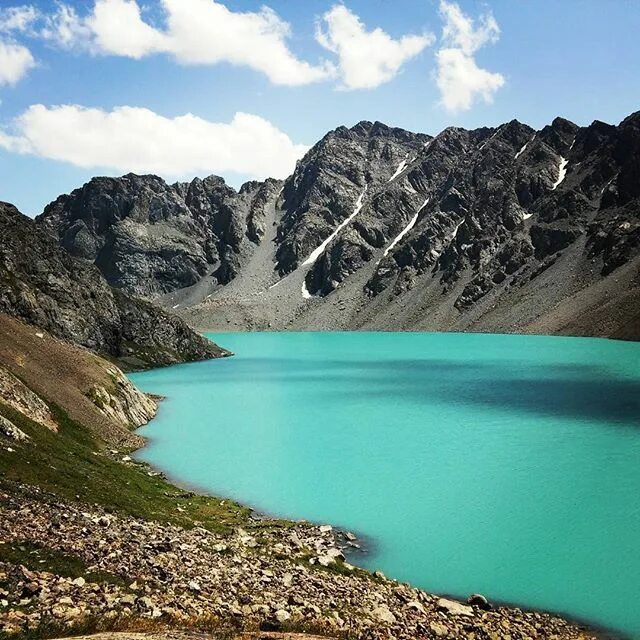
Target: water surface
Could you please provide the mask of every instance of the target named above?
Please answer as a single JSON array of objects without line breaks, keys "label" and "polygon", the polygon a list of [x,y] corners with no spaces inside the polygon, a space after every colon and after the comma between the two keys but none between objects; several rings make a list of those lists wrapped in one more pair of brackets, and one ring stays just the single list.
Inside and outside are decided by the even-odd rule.
[{"label": "water surface", "polygon": [[236,352],[233,358],[160,369],[131,376],[143,390],[167,396],[157,419],[142,431],[151,442],[138,456],[168,472],[173,478],[215,494],[232,497],[272,514],[336,524],[371,538],[375,549],[359,563],[434,592],[465,596],[478,591],[495,600],[564,613],[640,637],[640,344],[594,339],[466,334],[334,333],[255,333],[211,335],[219,344]]}]

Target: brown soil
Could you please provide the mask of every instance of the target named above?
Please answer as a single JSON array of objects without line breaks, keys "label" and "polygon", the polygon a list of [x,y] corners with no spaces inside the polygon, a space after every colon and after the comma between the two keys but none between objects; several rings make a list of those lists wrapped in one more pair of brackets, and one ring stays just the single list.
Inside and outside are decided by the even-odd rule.
[{"label": "brown soil", "polygon": [[105,441],[114,444],[139,444],[140,438],[106,417],[86,395],[94,385],[100,385],[108,388],[112,381],[107,370],[111,364],[85,349],[60,340],[39,329],[0,313],[0,365],[22,380],[25,384],[42,398],[59,406],[75,421],[85,426]]}]

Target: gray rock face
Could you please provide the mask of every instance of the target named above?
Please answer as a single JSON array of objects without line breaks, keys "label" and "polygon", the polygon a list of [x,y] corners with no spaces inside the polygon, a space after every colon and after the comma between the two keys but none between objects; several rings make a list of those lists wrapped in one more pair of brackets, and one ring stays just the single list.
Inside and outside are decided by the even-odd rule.
[{"label": "gray rock face", "polygon": [[[184,303],[180,314],[202,328],[391,329],[523,331],[640,337],[640,323],[633,311],[640,300],[640,114],[635,113],[616,126],[598,122],[582,128],[560,117],[539,131],[515,120],[494,128],[472,129],[448,128],[434,138],[369,122],[331,131],[308,152],[281,188],[278,182],[249,183],[236,193],[217,177],[169,187],[156,178],[128,176],[107,183],[100,178],[49,206],[39,223],[55,233],[71,252],[94,262],[113,285],[152,297],[213,277],[214,287],[190,287],[188,296],[170,298]],[[270,272],[260,279],[256,267]]]},{"label": "gray rock face", "polygon": [[334,228],[350,216],[362,191],[378,187],[388,182],[399,167],[411,162],[429,140],[429,136],[388,127],[381,123],[361,122],[352,128],[341,127],[329,133],[307,153],[298,165],[295,172],[285,183],[283,194],[283,217],[278,229],[277,268],[281,276],[290,272],[329,236]]},{"label": "gray rock face", "polygon": [[264,205],[271,194],[279,188],[279,181],[249,182],[238,192],[226,185],[223,179],[215,176],[169,185],[156,176],[129,174],[120,178],[95,178],[70,194],[61,196],[47,207],[39,220],[40,225],[59,239],[61,245],[72,255],[95,264],[111,285],[134,294],[150,298],[195,284],[205,275],[212,273],[219,284],[226,284],[235,277],[248,252],[247,243],[259,244],[264,232]]},{"label": "gray rock face", "polygon": [[136,299],[110,287],[96,267],[74,257],[59,247],[55,239],[45,232],[32,220],[21,214],[11,205],[0,202],[0,310],[46,330],[55,336],[87,347],[99,353],[117,358],[134,367],[152,366],[225,355],[223,350],[195,333],[181,320],[146,302]]}]

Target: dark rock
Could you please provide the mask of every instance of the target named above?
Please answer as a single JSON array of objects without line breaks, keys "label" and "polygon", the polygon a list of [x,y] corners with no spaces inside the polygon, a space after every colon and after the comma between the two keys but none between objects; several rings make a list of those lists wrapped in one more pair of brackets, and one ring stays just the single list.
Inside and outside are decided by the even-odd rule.
[{"label": "dark rock", "polygon": [[243,251],[247,242],[258,244],[264,234],[264,206],[279,187],[280,182],[273,180],[246,183],[238,193],[217,176],[169,185],[157,176],[128,174],[120,178],[95,178],[69,195],[63,195],[47,206],[37,223],[60,240],[61,245],[74,256],[95,264],[111,286],[149,298],[196,284],[204,275],[212,273],[219,284],[226,284],[236,276],[243,261]]},{"label": "dark rock", "polygon": [[489,602],[486,597],[481,594],[474,593],[469,596],[467,600],[468,604],[479,607],[481,609],[485,610],[489,610],[493,607]]},{"label": "dark rock", "polygon": [[194,332],[181,320],[148,303],[129,296],[110,287],[96,267],[74,257],[59,247],[56,241],[32,220],[21,214],[11,205],[0,202],[0,310],[48,331],[55,336],[84,346],[106,356],[117,358],[130,367],[146,367],[221,356],[227,353]]}]

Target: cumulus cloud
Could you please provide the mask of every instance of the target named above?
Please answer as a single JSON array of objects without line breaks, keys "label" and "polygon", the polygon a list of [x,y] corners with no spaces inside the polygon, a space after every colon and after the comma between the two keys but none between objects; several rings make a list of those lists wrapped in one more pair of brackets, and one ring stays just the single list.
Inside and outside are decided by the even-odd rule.
[{"label": "cumulus cloud", "polygon": [[0,85],[15,85],[29,70],[35,66],[35,61],[29,49],[21,45],[0,40]]},{"label": "cumulus cloud", "polygon": [[138,59],[159,52],[166,52],[171,50],[171,38],[143,21],[140,9],[135,0],[97,0],[93,12],[86,20],[86,25],[95,38],[95,46],[100,52]]},{"label": "cumulus cloud", "polygon": [[337,55],[341,80],[344,89],[363,89],[374,88],[393,79],[407,61],[416,56],[436,39],[432,34],[412,35],[405,35],[395,40],[379,27],[369,32],[362,21],[344,5],[335,5],[322,17],[322,23],[317,26],[316,39],[323,47]]},{"label": "cumulus cloud", "polygon": [[266,75],[273,84],[292,86],[339,78],[343,89],[370,89],[390,81],[398,74],[403,66],[436,40],[432,33],[407,34],[395,39],[379,27],[368,30],[359,17],[342,4],[335,5],[322,16],[316,27],[316,42],[336,57],[336,63],[324,60],[313,64],[299,58],[289,49],[290,25],[266,5],[257,11],[233,11],[219,0],[157,0],[147,5],[140,0],[93,0],[91,8],[80,14],[74,5],[64,0],[57,0],[55,8],[45,13],[28,4],[0,10],[0,32],[22,32],[31,37],[38,37],[63,48],[99,55],[112,55],[138,59],[162,53],[185,65],[212,65],[225,62],[233,65],[249,67]]},{"label": "cumulus cloud", "polygon": [[444,22],[442,33],[442,46],[436,53],[437,70],[436,81],[441,94],[441,102],[446,109],[453,112],[469,109],[478,97],[488,103],[492,102],[495,92],[505,84],[505,78],[499,73],[491,72],[478,66],[474,57],[477,51],[487,44],[495,43],[499,37],[500,29],[494,17],[490,14],[484,14],[477,22],[463,13],[458,4],[444,0],[440,1],[440,13]]},{"label": "cumulus cloud", "polygon": [[124,106],[107,111],[74,105],[53,106],[35,105],[30,107],[13,122],[12,133],[0,132],[0,147],[18,153],[67,162],[83,168],[108,168],[122,172],[155,173],[174,177],[196,173],[240,173],[260,178],[271,177],[284,178],[292,172],[296,162],[308,150],[307,146],[293,143],[287,135],[262,117],[238,112],[230,123],[212,122],[190,114],[169,119],[148,109]]},{"label": "cumulus cloud", "polygon": [[264,74],[276,85],[303,85],[333,77],[334,67],[326,62],[314,65],[299,59],[289,49],[287,41],[290,35],[290,26],[271,9],[264,7],[256,12],[237,12],[214,0],[160,0],[164,25],[161,29],[144,20],[141,7],[136,0],[96,0],[92,12],[81,17],[69,4],[59,3],[57,12],[46,17],[47,25],[41,32],[44,37],[66,48],[82,48],[96,54],[124,56],[135,59],[162,53],[170,55],[179,63],[193,65],[217,64],[222,62],[249,67]]}]

